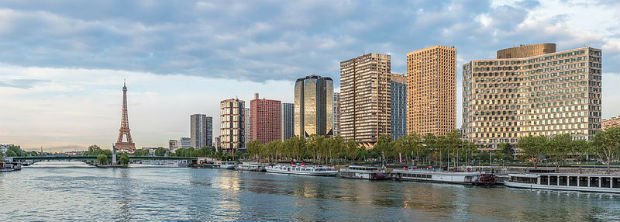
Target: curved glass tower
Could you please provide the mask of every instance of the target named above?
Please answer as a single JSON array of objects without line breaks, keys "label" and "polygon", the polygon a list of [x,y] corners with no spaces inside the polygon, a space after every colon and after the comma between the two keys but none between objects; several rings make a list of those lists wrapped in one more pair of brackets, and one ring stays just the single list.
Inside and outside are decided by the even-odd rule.
[{"label": "curved glass tower", "polygon": [[294,110],[294,135],[307,137],[311,135],[333,135],[333,82],[331,78],[314,75],[310,75],[296,80],[295,87]]}]

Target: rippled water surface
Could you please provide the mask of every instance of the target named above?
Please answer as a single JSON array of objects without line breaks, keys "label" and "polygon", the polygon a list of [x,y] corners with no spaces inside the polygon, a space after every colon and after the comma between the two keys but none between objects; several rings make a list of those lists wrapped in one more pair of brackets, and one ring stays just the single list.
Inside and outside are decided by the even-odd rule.
[{"label": "rippled water surface", "polygon": [[620,221],[620,196],[571,192],[535,191],[504,188],[484,188],[455,185],[389,181],[377,182],[320,177],[312,177],[207,169],[171,168],[162,169],[148,168],[114,169],[82,168],[26,168],[18,172],[0,173],[0,221],[228,221],[414,221]]}]

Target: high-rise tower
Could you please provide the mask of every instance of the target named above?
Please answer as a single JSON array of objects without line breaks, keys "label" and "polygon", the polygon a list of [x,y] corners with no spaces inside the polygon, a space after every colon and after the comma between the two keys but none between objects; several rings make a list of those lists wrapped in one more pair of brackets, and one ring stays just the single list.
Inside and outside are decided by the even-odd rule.
[{"label": "high-rise tower", "polygon": [[444,46],[434,46],[423,49],[416,50],[407,54],[407,87],[406,91],[407,95],[407,133],[411,134],[415,133],[423,136],[428,134],[441,135],[445,135],[456,129],[456,48]]},{"label": "high-rise tower", "polygon": [[[114,146],[117,150],[122,151],[124,151],[132,153],[135,151],[135,144],[133,143],[128,122],[127,101],[127,90],[126,83],[124,83],[123,90],[123,98],[122,115],[121,126],[119,130],[119,133],[117,141]],[[123,142],[123,137],[125,137],[126,141],[127,142]]]},{"label": "high-rise tower", "polygon": [[380,135],[391,135],[391,103],[390,99],[391,85],[391,56],[386,54],[370,53],[354,58],[340,62],[340,81],[341,85],[340,98],[340,135],[346,140],[353,140],[362,145],[368,148],[373,146],[377,142]]},{"label": "high-rise tower", "polygon": [[333,80],[328,77],[323,77],[315,75],[311,75],[296,80],[295,86],[294,111],[294,136],[307,137],[313,135],[333,135]]}]

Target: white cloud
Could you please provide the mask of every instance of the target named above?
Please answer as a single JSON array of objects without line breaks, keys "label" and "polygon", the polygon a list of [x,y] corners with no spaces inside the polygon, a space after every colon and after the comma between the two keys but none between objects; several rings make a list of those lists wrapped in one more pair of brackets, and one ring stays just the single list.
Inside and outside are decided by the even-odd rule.
[{"label": "white cloud", "polygon": [[133,137],[138,146],[165,146],[169,139],[177,139],[182,136],[189,136],[189,115],[193,113],[204,113],[214,117],[214,134],[219,135],[219,101],[226,98],[237,97],[244,99],[250,99],[255,91],[267,98],[279,99],[286,102],[292,102],[292,83],[288,81],[269,81],[262,83],[225,79],[218,79],[179,75],[159,75],[148,73],[107,70],[24,67],[0,65],[0,81],[16,78],[24,78],[44,80],[40,83],[36,83],[31,89],[23,89],[0,86],[0,95],[5,105],[0,111],[0,121],[3,129],[0,133],[0,143],[16,143],[28,148],[49,147],[72,145],[84,147],[94,143],[108,148],[116,139],[120,122],[121,92],[123,78],[127,78],[130,122]]}]

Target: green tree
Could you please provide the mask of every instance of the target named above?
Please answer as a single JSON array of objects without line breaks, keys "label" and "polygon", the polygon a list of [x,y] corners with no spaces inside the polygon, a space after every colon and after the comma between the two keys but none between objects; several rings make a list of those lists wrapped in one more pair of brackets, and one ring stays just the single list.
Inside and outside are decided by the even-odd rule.
[{"label": "green tree", "polygon": [[553,159],[553,164],[555,165],[557,170],[559,170],[559,167],[563,164],[567,157],[567,155],[573,151],[574,142],[570,134],[560,134],[562,135],[557,135],[552,138],[549,142],[548,152],[552,161]]},{"label": "green tree", "polygon": [[548,138],[544,136],[528,136],[521,138],[518,144],[519,148],[523,149],[524,157],[529,159],[533,164],[536,169],[537,165],[543,157],[547,152],[548,142],[549,144]]},{"label": "green tree", "polygon": [[605,130],[598,131],[595,135],[594,140],[594,152],[598,155],[599,159],[607,165],[607,170],[609,174],[610,168],[611,162],[615,160],[617,156],[620,152],[620,127],[612,127]]},{"label": "green tree", "polygon": [[168,150],[162,147],[160,147],[155,150],[155,155],[158,156],[165,156],[168,151],[166,151]]},{"label": "green tree", "polygon": [[592,144],[592,142],[585,140],[578,140],[574,142],[573,150],[570,153],[577,154],[580,160],[583,160],[588,161],[591,154],[592,155],[594,151]]},{"label": "green tree", "polygon": [[148,156],[149,154],[149,150],[147,149],[136,149],[133,154],[135,156]]},{"label": "green tree", "polygon": [[9,157],[16,157],[18,156],[16,152],[13,150],[7,150],[6,152],[6,156]]},{"label": "green tree", "polygon": [[247,145],[247,152],[253,160],[260,160],[260,156],[263,144],[260,142],[256,140],[251,140]]},{"label": "green tree", "polygon": [[346,154],[347,152],[346,158],[349,160],[354,160],[358,159],[359,155],[358,156],[358,151],[360,148],[358,144],[353,140],[350,140],[346,142]]},{"label": "green tree", "polygon": [[514,155],[514,151],[512,145],[508,143],[500,143],[498,147],[503,156],[502,160],[503,159],[512,159]]},{"label": "green tree", "polygon": [[[406,162],[408,158],[407,157],[409,153],[412,149],[407,136],[403,136],[394,141],[394,149],[398,154],[400,158],[403,154],[405,156],[405,160]],[[399,161],[400,163],[400,159],[399,157]]]},{"label": "green tree", "polygon": [[119,160],[120,162],[120,164],[124,165],[128,165],[129,163],[129,157],[126,153],[122,153],[120,156]]},{"label": "green tree", "polygon": [[107,165],[108,163],[108,157],[104,154],[99,154],[97,157],[97,162],[101,165]]},{"label": "green tree", "polygon": [[92,145],[88,147],[88,149],[84,154],[84,155],[89,156],[96,156],[104,152],[102,150],[98,145]]},{"label": "green tree", "polygon": [[6,155],[10,157],[15,157],[24,156],[26,152],[23,151],[20,146],[16,146],[12,145],[10,146],[9,146],[6,152]]}]

